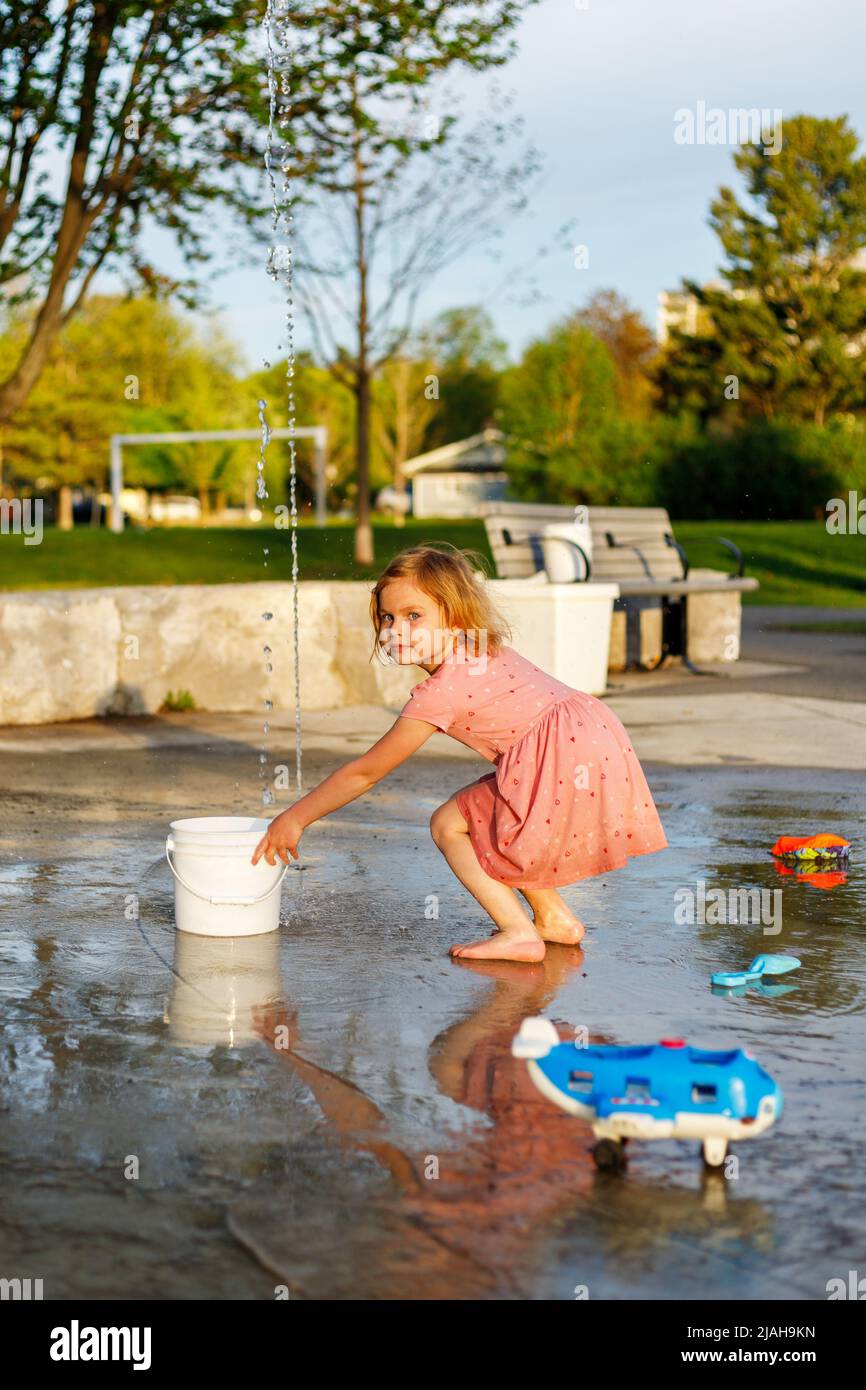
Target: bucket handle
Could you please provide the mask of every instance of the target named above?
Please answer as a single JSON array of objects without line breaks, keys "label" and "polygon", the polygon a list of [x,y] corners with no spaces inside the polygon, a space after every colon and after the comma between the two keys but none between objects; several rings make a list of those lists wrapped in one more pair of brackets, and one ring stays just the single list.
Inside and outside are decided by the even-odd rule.
[{"label": "bucket handle", "polygon": [[289,866],[284,864],[281,874],[275,883],[262,895],[258,897],[242,897],[238,898],[209,896],[201,893],[184,879],[173,863],[171,857],[171,851],[176,847],[170,835],[166,840],[165,855],[173,875],[180,884],[196,897],[212,905],[237,906],[251,906],[263,902],[273,894],[281,885]]}]

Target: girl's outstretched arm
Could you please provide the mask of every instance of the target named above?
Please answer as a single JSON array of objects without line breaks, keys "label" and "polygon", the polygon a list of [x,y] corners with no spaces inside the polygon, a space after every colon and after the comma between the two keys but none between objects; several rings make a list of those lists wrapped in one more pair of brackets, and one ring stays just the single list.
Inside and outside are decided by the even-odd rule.
[{"label": "girl's outstretched arm", "polygon": [[269,865],[275,865],[275,855],[288,864],[288,855],[298,859],[297,846],[304,828],[362,795],[413,754],[438,729],[435,725],[419,719],[398,717],[391,729],[361,756],[345,764],[273,820],[255,850],[251,860],[254,865],[263,855]]}]

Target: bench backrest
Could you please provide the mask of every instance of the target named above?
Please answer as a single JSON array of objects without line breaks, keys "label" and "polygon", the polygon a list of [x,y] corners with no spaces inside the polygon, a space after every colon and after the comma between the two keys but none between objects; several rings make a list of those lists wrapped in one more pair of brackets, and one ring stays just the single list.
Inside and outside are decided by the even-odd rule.
[{"label": "bench backrest", "polygon": [[546,522],[571,522],[574,518],[574,507],[557,505],[499,502],[490,501],[479,504],[478,513],[484,518],[488,541],[495,562],[497,575],[501,578],[522,578],[530,576],[543,566],[540,552],[529,543],[527,537],[537,534]]},{"label": "bench backrest", "polygon": [[[599,582],[612,582],[650,578],[660,580],[681,579],[685,570],[677,552],[664,538],[673,531],[667,511],[661,508],[588,507],[586,511],[592,537],[591,578]],[[529,577],[541,567],[540,550],[528,538],[537,534],[547,522],[574,521],[573,506],[491,501],[479,505],[479,513],[484,519],[489,543],[499,578]]]}]

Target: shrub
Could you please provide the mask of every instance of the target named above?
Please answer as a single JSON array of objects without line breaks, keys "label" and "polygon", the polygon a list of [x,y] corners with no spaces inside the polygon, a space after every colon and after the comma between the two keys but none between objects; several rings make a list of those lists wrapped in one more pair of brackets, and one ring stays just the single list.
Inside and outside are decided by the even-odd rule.
[{"label": "shrub", "polygon": [[673,443],[658,464],[658,502],[666,506],[675,519],[806,519],[825,514],[825,501],[856,485],[855,478],[863,476],[864,452],[862,433],[837,426],[825,427],[758,421],[730,435],[693,436]]},{"label": "shrub", "polygon": [[180,689],[176,692],[169,691],[166,696],[159,712],[181,712],[195,710],[197,705],[191,693],[184,689]]}]

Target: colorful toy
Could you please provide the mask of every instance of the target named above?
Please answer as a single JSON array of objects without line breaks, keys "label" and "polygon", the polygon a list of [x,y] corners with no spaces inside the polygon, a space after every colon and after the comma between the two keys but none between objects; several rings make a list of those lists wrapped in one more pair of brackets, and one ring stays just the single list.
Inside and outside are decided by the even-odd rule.
[{"label": "colorful toy", "polygon": [[841,837],[830,834],[820,834],[810,837],[799,837],[783,836],[778,839],[770,852],[773,856],[790,861],[818,861],[824,864],[847,860],[851,843]]},{"label": "colorful toy", "polygon": [[664,1039],[658,1044],[639,1046],[604,1045],[587,1047],[561,1040],[553,1024],[542,1017],[526,1018],[512,1042],[512,1055],[526,1060],[530,1076],[539,1090],[562,1109],[589,1122],[598,1141],[592,1153],[598,1169],[621,1172],[626,1162],[624,1146],[629,1139],[700,1139],[706,1166],[716,1169],[723,1164],[730,1140],[756,1137],[767,1130],[782,1110],[782,1091],[754,1058],[744,1050],[712,1051],[687,1046],[682,1039]]},{"label": "colorful toy", "polygon": [[716,972],[711,977],[711,982],[714,987],[729,988],[744,986],[759,980],[765,975],[780,975],[801,967],[801,961],[793,956],[781,955],[763,954],[755,957],[748,969],[742,972]]}]

